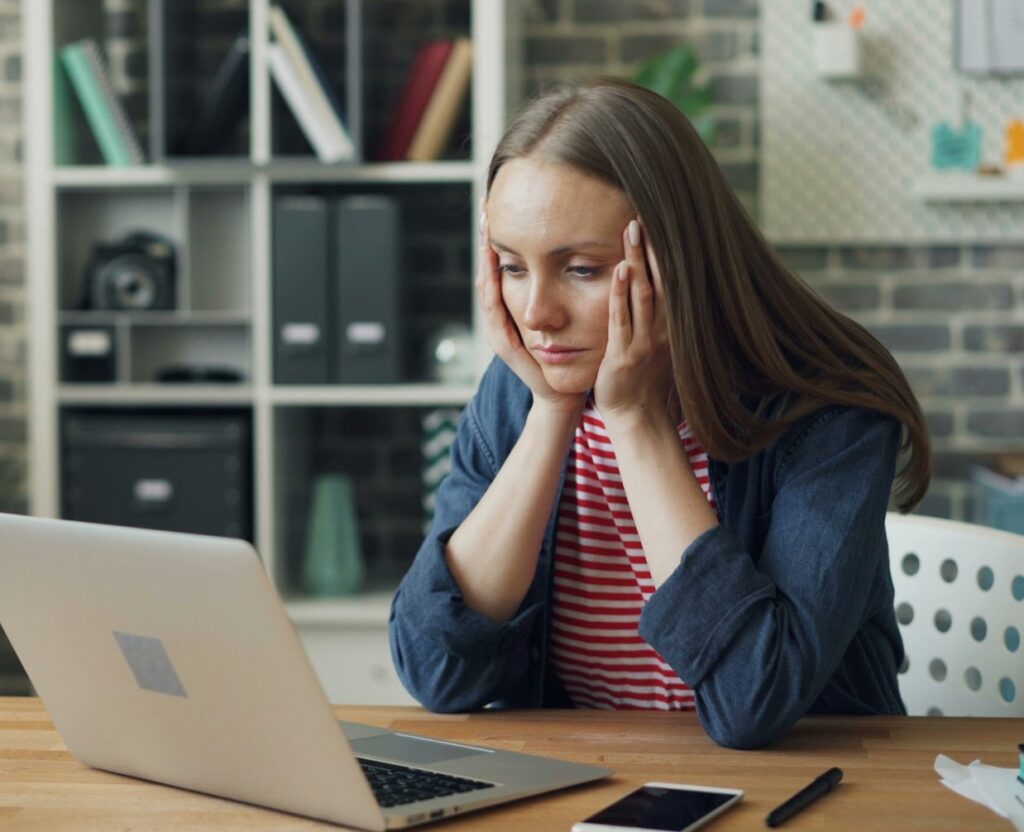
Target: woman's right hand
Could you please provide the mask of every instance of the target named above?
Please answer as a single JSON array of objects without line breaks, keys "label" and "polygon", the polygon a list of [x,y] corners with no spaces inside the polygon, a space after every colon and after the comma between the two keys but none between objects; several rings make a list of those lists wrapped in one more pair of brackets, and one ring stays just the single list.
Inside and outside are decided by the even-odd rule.
[{"label": "woman's right hand", "polygon": [[483,311],[486,332],[492,349],[529,388],[533,394],[534,403],[552,407],[556,409],[576,412],[580,410],[585,402],[586,394],[562,394],[552,389],[545,379],[542,368],[526,347],[503,299],[498,255],[490,243],[488,218],[485,212],[481,215],[479,263],[475,286]]}]

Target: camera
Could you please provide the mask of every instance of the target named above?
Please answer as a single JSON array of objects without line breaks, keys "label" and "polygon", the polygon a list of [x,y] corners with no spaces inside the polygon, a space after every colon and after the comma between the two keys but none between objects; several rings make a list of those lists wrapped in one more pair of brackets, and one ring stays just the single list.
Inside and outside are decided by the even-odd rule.
[{"label": "camera", "polygon": [[97,310],[138,311],[171,310],[175,308],[176,255],[173,242],[165,237],[146,231],[135,231],[115,242],[104,242],[95,244],[85,272],[83,308]]}]

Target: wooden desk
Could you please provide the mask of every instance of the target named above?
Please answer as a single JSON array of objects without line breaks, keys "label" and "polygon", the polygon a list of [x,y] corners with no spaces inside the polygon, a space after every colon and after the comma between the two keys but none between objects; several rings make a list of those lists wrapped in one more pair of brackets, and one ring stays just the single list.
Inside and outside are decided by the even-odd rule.
[{"label": "wooden desk", "polygon": [[[338,707],[338,717],[440,737],[603,764],[618,772],[610,780],[495,808],[424,828],[442,830],[569,831],[571,824],[646,781],[659,780],[744,788],[745,800],[708,827],[716,831],[763,829],[766,812],[833,764],[845,769],[843,785],[782,827],[788,830],[878,830],[887,829],[1008,830],[1009,823],[942,786],[932,768],[935,755],[941,751],[966,764],[978,757],[988,764],[1017,767],[1017,743],[1024,740],[1024,719],[988,719],[869,717],[804,719],[788,737],[768,751],[740,752],[719,748],[705,736],[694,715],[645,712],[569,711],[494,712],[454,716],[433,715],[414,708]],[[109,830],[338,829],[334,826],[90,769],[71,758],[38,699],[0,698],[0,830]]]}]

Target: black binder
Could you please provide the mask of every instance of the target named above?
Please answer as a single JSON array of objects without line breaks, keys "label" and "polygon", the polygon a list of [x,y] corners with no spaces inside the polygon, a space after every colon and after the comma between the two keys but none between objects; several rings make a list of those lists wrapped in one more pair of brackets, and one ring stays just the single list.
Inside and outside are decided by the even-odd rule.
[{"label": "black binder", "polygon": [[358,384],[394,383],[401,380],[401,327],[399,319],[400,240],[400,216],[397,199],[375,194],[339,197],[334,204],[334,266],[336,301],[337,378],[341,383]]},{"label": "black binder", "polygon": [[324,198],[312,196],[282,196],[275,200],[272,265],[274,334],[274,380],[280,384],[324,384],[332,381],[330,337],[332,329],[329,318],[331,310],[328,231],[329,227],[329,204]]}]

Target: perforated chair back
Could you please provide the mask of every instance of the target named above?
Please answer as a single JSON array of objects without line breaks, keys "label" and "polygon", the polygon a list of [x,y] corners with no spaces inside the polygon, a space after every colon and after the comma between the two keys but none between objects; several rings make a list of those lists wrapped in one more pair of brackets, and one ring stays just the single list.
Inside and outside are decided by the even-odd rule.
[{"label": "perforated chair back", "polygon": [[1024,717],[1024,651],[1020,648],[1024,621],[1024,536],[957,521],[888,513],[886,525],[897,615],[907,655],[899,677],[900,689],[910,715],[1001,716]]}]

